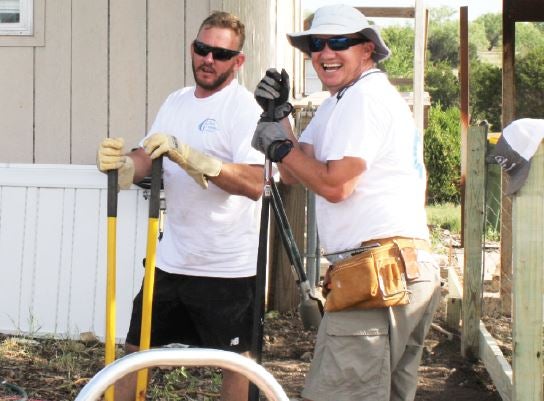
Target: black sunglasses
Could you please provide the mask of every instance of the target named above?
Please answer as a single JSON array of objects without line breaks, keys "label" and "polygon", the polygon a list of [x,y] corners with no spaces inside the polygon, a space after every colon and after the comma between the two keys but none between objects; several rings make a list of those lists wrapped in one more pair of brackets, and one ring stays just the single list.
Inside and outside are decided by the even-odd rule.
[{"label": "black sunglasses", "polygon": [[368,39],[363,37],[359,38],[353,38],[340,36],[328,38],[327,39],[310,36],[309,39],[309,48],[311,52],[319,52],[323,50],[326,43],[330,49],[334,51],[342,51],[346,50],[350,47],[358,44],[368,42]]},{"label": "black sunglasses", "polygon": [[194,51],[197,55],[205,57],[210,53],[212,53],[213,59],[220,61],[225,61],[229,60],[240,53],[240,51],[232,50],[219,47],[213,47],[206,44],[197,40],[193,40],[193,47]]}]

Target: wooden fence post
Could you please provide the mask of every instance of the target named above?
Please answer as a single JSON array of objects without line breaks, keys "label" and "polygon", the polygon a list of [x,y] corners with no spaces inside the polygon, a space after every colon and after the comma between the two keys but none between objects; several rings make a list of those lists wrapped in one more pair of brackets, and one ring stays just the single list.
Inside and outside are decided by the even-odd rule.
[{"label": "wooden fence post", "polygon": [[463,318],[461,342],[461,352],[464,357],[475,359],[479,357],[479,326],[481,314],[483,277],[482,276],[482,242],[484,223],[485,193],[485,153],[487,137],[487,127],[481,126],[479,127],[470,127],[467,139],[467,174],[466,178],[464,212],[465,217],[463,230],[464,234],[464,255],[463,282],[463,299],[462,314]]},{"label": "wooden fence post", "polygon": [[539,401],[543,399],[543,380],[544,370],[542,360],[543,335],[544,249],[544,150],[542,144],[532,160],[530,172],[526,182],[519,192],[513,196],[512,219],[513,245],[512,249],[513,283],[513,341],[514,347],[513,351],[514,401]]}]

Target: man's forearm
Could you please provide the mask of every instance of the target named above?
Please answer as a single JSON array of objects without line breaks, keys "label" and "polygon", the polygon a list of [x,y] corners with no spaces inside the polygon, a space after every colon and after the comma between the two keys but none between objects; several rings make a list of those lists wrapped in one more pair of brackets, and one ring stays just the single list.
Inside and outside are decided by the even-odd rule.
[{"label": "man's forearm", "polygon": [[151,174],[151,159],[145,152],[142,148],[137,148],[129,153],[127,156],[132,158],[134,162],[135,170],[134,178],[134,182],[137,183],[143,180],[143,179]]},{"label": "man's forearm", "polygon": [[263,192],[264,180],[264,171],[263,166],[231,163],[223,163],[221,171],[218,176],[208,178],[208,180],[230,194],[245,196],[254,200],[258,200]]}]

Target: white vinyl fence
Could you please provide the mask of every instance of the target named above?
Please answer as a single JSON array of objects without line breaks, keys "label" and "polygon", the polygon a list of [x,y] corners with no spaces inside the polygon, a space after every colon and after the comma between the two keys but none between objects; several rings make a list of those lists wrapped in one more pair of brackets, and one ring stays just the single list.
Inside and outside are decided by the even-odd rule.
[{"label": "white vinyl fence", "polygon": [[[105,329],[106,259],[107,241],[107,178],[93,166],[64,165],[0,164],[0,332],[40,336],[49,335],[59,338],[79,338],[81,332],[92,332],[103,340]],[[145,255],[147,230],[148,202],[144,197],[144,190],[134,187],[119,193],[117,226],[116,335],[118,342],[123,342],[128,328],[132,299],[139,288],[143,275],[142,260]]]}]

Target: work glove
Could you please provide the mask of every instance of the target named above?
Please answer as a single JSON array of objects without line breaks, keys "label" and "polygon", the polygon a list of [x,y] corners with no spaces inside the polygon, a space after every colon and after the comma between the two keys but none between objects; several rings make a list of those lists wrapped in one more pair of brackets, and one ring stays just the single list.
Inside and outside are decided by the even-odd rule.
[{"label": "work glove", "polygon": [[[290,89],[289,81],[289,77],[286,71],[283,68],[281,74],[274,68],[272,68],[267,70],[265,75],[257,86],[254,94],[258,103],[264,111],[261,117],[262,120],[267,121],[279,121],[289,115],[292,111],[293,107],[288,101]],[[269,102],[274,102],[274,112],[272,117],[268,113],[268,106]]]},{"label": "work glove", "polygon": [[160,133],[157,133],[152,135],[143,142],[143,146],[147,154],[153,159],[165,154],[169,159],[176,163],[182,168],[204,189],[208,189],[208,182],[207,177],[214,177],[220,174],[222,167],[222,161],[192,148],[185,144],[178,141],[176,137]]},{"label": "work glove", "polygon": [[251,144],[253,148],[265,154],[267,158],[274,162],[281,162],[282,160],[289,152],[293,148],[293,144],[281,124],[277,122],[260,121],[257,126],[253,136]]},{"label": "work glove", "polygon": [[133,181],[135,170],[134,163],[131,157],[125,155],[123,150],[124,144],[124,138],[105,138],[100,144],[98,150],[96,163],[98,168],[101,172],[106,173],[111,170],[118,170],[118,185],[119,189],[129,189]]}]

